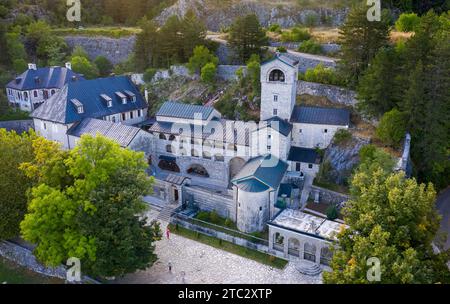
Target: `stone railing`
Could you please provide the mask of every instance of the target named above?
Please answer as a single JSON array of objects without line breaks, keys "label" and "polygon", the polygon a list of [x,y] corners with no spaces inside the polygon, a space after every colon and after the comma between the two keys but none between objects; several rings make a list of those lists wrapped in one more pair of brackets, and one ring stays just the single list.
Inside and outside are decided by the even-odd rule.
[{"label": "stone railing", "polygon": [[311,187],[310,196],[309,198],[316,202],[319,201],[319,202],[323,202],[331,204],[342,205],[342,203],[344,203],[349,200],[349,195],[344,194],[320,187],[313,185]]}]

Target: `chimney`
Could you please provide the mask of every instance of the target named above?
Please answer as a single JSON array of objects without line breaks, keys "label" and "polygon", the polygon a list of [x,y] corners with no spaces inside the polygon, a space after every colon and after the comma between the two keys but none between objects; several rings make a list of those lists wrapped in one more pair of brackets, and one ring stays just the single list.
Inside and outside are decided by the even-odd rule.
[{"label": "chimney", "polygon": [[32,63],[29,63],[28,65],[28,69],[31,70],[37,70],[37,68],[36,64]]},{"label": "chimney", "polygon": [[72,69],[71,64],[71,62],[66,62],[65,65],[66,68],[70,70]]}]

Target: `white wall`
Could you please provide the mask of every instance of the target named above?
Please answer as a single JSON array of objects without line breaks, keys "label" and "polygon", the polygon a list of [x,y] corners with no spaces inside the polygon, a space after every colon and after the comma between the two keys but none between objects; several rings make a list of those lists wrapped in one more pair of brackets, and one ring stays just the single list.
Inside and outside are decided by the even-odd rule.
[{"label": "white wall", "polygon": [[38,134],[49,140],[55,141],[61,143],[64,149],[74,148],[70,145],[68,135],[66,134],[68,129],[73,125],[71,124],[68,125],[46,121],[34,118],[34,122],[35,130]]},{"label": "white wall", "polygon": [[[266,64],[261,67],[261,120],[266,120],[274,116],[278,116],[289,121],[296,101],[297,82],[298,76],[298,70],[296,67],[292,67],[278,60],[274,60],[271,62]],[[270,72],[275,69],[280,69],[285,75],[285,82],[270,82],[269,79]],[[274,101],[274,95],[278,95],[278,101]],[[278,114],[274,115],[273,109],[277,109]]]},{"label": "white wall", "polygon": [[[334,137],[335,133],[340,129],[348,129],[348,126],[323,125],[315,124],[294,123],[292,133],[292,145],[305,148],[314,148],[318,147],[322,149],[328,147]],[[327,131],[325,134],[325,129]]]}]

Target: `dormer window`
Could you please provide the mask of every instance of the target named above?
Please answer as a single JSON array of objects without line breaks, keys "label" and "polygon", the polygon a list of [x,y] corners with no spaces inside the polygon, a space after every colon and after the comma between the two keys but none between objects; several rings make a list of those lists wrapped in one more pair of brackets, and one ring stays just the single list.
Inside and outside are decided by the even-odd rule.
[{"label": "dormer window", "polygon": [[128,97],[131,102],[136,102],[136,95],[132,92],[128,90],[127,90],[123,92],[125,92],[125,93]]},{"label": "dormer window", "polygon": [[72,104],[74,105],[76,109],[78,114],[83,114],[84,112],[84,108],[82,103],[77,99],[71,99]]},{"label": "dormer window", "polygon": [[119,92],[115,92],[115,93],[119,98],[120,99],[122,104],[127,104],[127,96],[123,94],[124,93],[117,91]]},{"label": "dormer window", "polygon": [[108,95],[104,94],[102,94],[100,95],[103,100],[108,108],[111,108],[112,106],[112,97],[111,99]]}]

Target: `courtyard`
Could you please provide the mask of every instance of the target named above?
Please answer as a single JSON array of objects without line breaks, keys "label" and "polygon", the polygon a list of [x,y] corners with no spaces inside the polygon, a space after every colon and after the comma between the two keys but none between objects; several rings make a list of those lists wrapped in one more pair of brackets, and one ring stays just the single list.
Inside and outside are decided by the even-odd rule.
[{"label": "courtyard", "polygon": [[[283,269],[277,269],[237,255],[211,247],[207,245],[176,235],[172,234],[169,241],[166,237],[156,243],[156,253],[159,259],[153,266],[146,270],[137,272],[116,280],[115,283],[145,284],[257,284],[318,284],[322,282],[320,275],[314,277],[303,275],[296,269],[296,264],[291,262]],[[153,210],[148,213],[149,218],[156,218],[158,212]],[[173,271],[169,272],[169,262]]]}]

